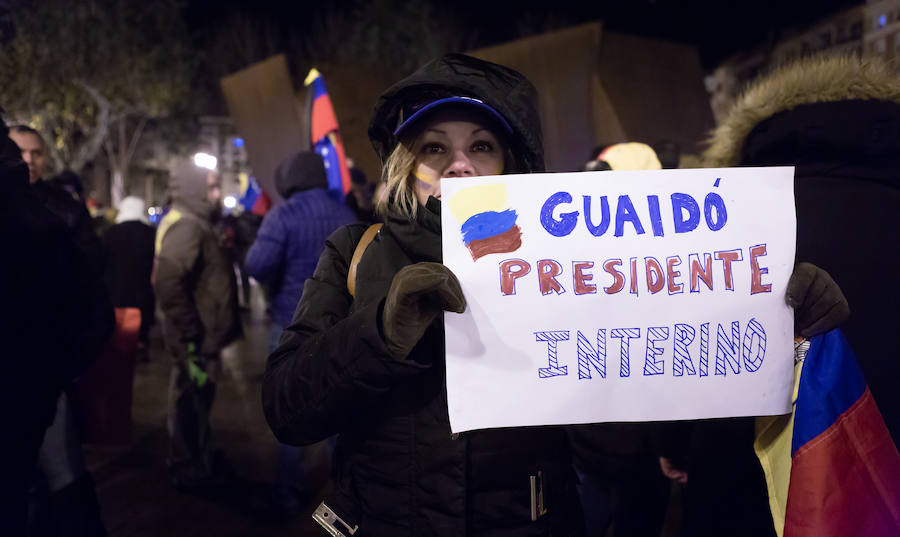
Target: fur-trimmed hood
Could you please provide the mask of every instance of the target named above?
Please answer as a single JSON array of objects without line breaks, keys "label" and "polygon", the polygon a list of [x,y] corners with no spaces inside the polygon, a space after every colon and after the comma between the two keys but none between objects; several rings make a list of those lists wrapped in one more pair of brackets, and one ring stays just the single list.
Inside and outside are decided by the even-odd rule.
[{"label": "fur-trimmed hood", "polygon": [[807,58],[784,66],[752,83],[738,99],[724,121],[714,130],[702,159],[705,167],[726,167],[740,164],[742,149],[749,134],[762,122],[778,114],[807,104],[857,100],[862,101],[882,101],[900,104],[900,79],[888,64],[877,58],[846,57]]}]

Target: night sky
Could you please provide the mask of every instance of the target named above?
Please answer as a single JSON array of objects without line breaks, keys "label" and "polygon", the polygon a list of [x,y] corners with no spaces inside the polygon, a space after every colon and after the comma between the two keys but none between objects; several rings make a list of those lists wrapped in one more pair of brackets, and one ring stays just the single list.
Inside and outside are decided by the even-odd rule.
[{"label": "night sky", "polygon": [[[523,37],[521,21],[548,20],[553,27],[564,27],[601,19],[613,30],[695,44],[698,48],[703,66],[710,70],[732,53],[777,37],[787,28],[807,24],[843,8],[864,2],[857,0],[798,0],[715,1],[709,0],[679,1],[672,0],[566,1],[503,0],[497,1],[473,0],[431,2],[439,13],[452,12],[478,31],[479,46],[488,46]],[[215,24],[215,17],[237,9],[249,16],[272,17],[288,32],[300,30],[311,9],[351,9],[359,3],[339,0],[315,2],[299,1],[288,4],[269,0],[257,0],[251,3],[234,0],[196,0],[189,4],[189,16],[193,26]]]}]

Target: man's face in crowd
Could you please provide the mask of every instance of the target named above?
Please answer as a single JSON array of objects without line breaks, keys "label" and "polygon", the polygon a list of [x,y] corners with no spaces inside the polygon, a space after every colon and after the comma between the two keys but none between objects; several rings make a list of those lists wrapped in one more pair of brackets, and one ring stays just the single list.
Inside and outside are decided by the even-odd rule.
[{"label": "man's face in crowd", "polygon": [[35,183],[41,180],[44,172],[46,162],[44,145],[40,137],[32,133],[25,132],[23,133],[12,131],[8,135],[20,149],[22,153],[22,158],[28,166],[30,183]]},{"label": "man's face in crowd", "polygon": [[210,171],[207,175],[206,181],[207,187],[207,199],[212,205],[218,207],[221,200],[221,187],[216,172]]}]

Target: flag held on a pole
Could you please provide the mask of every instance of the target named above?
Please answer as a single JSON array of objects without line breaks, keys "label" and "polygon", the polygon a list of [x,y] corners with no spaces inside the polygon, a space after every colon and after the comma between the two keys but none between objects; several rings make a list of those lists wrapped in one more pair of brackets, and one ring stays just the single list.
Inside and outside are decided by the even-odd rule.
[{"label": "flag held on a pole", "polygon": [[262,189],[254,177],[249,176],[246,172],[238,173],[238,178],[242,194],[239,203],[244,209],[260,216],[264,216],[272,206],[272,202],[266,193]]},{"label": "flag held on a pole", "polygon": [[309,108],[308,113],[310,133],[310,139],[313,150],[321,156],[324,162],[328,180],[329,190],[338,192],[340,196],[346,195],[350,190],[351,180],[350,174],[336,116],[322,76],[314,67],[309,73],[304,83],[309,89]]}]

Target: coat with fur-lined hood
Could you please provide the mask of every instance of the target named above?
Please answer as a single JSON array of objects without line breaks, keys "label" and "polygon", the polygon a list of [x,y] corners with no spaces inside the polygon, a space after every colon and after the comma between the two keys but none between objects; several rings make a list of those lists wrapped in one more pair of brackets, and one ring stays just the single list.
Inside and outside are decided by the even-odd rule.
[{"label": "coat with fur-lined hood", "polygon": [[[896,442],[899,433],[900,397],[894,386],[900,375],[900,361],[889,352],[885,339],[900,319],[893,305],[900,301],[900,287],[880,284],[877,276],[900,265],[900,229],[893,216],[900,203],[900,81],[884,62],[869,58],[808,58],[780,68],[749,86],[714,132],[702,160],[705,167],[794,165],[797,226],[796,261],[808,261],[828,271],[844,291],[851,307],[851,319],[842,326]],[[683,498],[683,531],[689,535],[776,536],[768,500],[764,475],[753,450],[754,420],[750,418],[685,422],[691,429],[686,457],[690,483]],[[723,496],[722,489],[736,492]]]},{"label": "coat with fur-lined hood", "polygon": [[884,340],[900,322],[896,304],[900,303],[900,286],[881,281],[878,274],[893,273],[900,264],[900,229],[895,216],[900,204],[900,77],[888,64],[876,58],[834,57],[808,59],[783,67],[748,88],[713,135],[703,160],[707,167],[794,165],[795,169],[795,193],[797,217],[797,261],[809,261],[828,271],[842,288],[851,306],[851,319],[842,327],[854,350],[895,442],[900,441],[900,393],[894,388],[900,375],[900,359],[886,351]]}]

